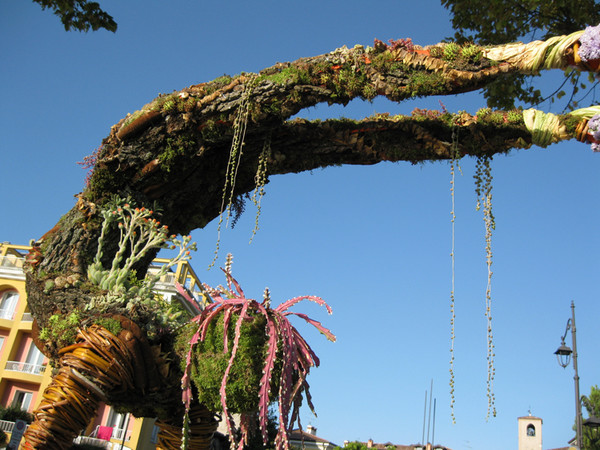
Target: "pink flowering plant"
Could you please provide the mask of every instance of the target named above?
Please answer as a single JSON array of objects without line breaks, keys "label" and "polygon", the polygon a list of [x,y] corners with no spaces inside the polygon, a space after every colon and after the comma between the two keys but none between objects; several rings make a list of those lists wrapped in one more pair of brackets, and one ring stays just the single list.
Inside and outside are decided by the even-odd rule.
[{"label": "pink flowering plant", "polygon": [[184,425],[184,449],[187,418],[194,386],[197,400],[209,408],[223,413],[230,436],[236,436],[233,427],[232,414],[239,413],[241,438],[236,444],[240,450],[247,441],[253,420],[258,412],[258,423],[264,442],[267,443],[267,424],[269,408],[273,402],[277,401],[279,414],[279,428],[275,443],[277,449],[289,449],[289,431],[298,418],[299,409],[304,395],[310,408],[314,411],[306,379],[311,367],[319,365],[319,359],[305,340],[289,320],[289,316],[297,316],[315,327],[331,341],[335,341],[335,336],[319,322],[301,313],[289,311],[291,307],[304,300],[312,301],[326,308],[331,315],[331,309],[321,297],[311,296],[295,297],[274,308],[270,306],[270,296],[267,288],[261,302],[246,297],[242,289],[228,270],[224,270],[227,280],[227,287],[220,286],[216,289],[205,287],[213,301],[193,321],[191,332],[185,337],[188,348],[182,381],[183,395],[182,399],[186,410]]}]

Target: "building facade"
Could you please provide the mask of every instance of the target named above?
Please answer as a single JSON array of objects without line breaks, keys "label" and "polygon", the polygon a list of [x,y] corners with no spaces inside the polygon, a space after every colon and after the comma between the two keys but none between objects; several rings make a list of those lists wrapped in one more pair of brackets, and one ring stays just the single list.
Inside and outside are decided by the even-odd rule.
[{"label": "building facade", "polygon": [[[0,406],[16,406],[29,412],[35,410],[41,400],[43,391],[51,382],[52,371],[48,364],[48,360],[34,344],[32,333],[33,318],[28,309],[23,264],[30,247],[0,242]],[[76,442],[102,444],[107,448],[130,450],[146,450],[156,448],[157,429],[152,418],[136,418],[129,414],[119,414],[109,406],[102,404],[96,417],[76,440]],[[155,290],[168,301],[178,301],[178,294],[175,286],[176,282],[187,288],[190,293],[198,299],[202,299],[200,280],[187,262],[181,262],[165,274],[155,286]],[[160,270],[161,266],[167,263],[168,259],[156,258],[147,272],[151,273]],[[0,429],[10,434],[12,424],[0,422]],[[187,301],[181,304],[188,305]]]}]

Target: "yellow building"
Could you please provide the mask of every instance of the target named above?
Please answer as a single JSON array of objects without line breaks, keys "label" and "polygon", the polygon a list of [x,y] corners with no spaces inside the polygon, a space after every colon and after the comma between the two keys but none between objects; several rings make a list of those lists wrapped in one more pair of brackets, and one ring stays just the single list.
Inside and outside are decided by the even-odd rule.
[{"label": "yellow building", "polygon": [[[13,245],[9,243],[0,243],[0,406],[17,406],[31,413],[38,405],[41,399],[41,395],[51,380],[51,371],[48,367],[48,360],[35,345],[32,338],[32,330],[33,318],[26,303],[25,276],[23,269],[24,259],[29,250],[28,246]],[[154,425],[154,419],[136,418],[129,414],[119,414],[107,405],[101,405],[96,417],[84,432],[74,442],[100,444],[107,448],[130,450],[146,450],[155,448],[157,429]],[[155,290],[169,301],[179,299],[175,286],[175,281],[187,288],[194,297],[201,299],[199,278],[187,262],[181,262],[164,275],[155,286]],[[158,271],[169,260],[156,258],[149,269],[149,273]],[[0,422],[0,428],[9,434],[12,430],[12,422]],[[188,302],[182,302],[186,307]]]}]

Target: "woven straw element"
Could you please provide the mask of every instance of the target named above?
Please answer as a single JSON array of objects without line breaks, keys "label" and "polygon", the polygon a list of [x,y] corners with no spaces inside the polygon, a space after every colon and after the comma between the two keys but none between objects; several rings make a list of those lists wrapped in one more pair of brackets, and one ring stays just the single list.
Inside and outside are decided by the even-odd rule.
[{"label": "woven straw element", "polygon": [[491,60],[501,62],[506,62],[517,67],[523,73],[536,73],[542,69],[562,69],[566,68],[568,64],[565,55],[566,50],[578,41],[584,31],[578,31],[566,36],[560,36],[551,38],[545,41],[534,41],[528,44],[516,43],[485,49],[483,52],[485,57]]},{"label": "woven straw element", "polygon": [[526,127],[532,136],[532,144],[542,147],[546,147],[551,144],[564,140],[570,137],[565,126],[562,123],[559,116],[533,109],[523,110],[523,119]]},{"label": "woven straw element", "polygon": [[[196,404],[192,404],[189,414],[190,421],[189,424],[188,448],[200,450],[209,450],[212,441],[212,438],[218,427],[218,420],[215,414],[202,405]],[[156,421],[156,426],[159,428],[157,450],[175,450],[181,448],[182,440],[182,427],[170,424],[160,421]]]},{"label": "woven straw element", "polygon": [[106,400],[106,392],[133,388],[133,369],[131,365],[132,357],[129,350],[117,337],[101,326],[93,325],[88,328],[78,330],[77,342],[60,350],[59,371],[53,378],[52,383],[45,389],[40,405],[33,413],[35,420],[26,431],[24,448],[31,450],[43,450],[68,448],[77,434],[84,429],[96,413],[99,403]]}]

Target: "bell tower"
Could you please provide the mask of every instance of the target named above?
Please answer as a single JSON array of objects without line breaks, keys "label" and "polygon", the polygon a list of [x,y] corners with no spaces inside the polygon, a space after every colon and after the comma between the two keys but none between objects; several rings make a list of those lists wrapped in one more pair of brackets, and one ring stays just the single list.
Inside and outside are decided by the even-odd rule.
[{"label": "bell tower", "polygon": [[531,415],[530,411],[528,416],[520,417],[518,419],[518,450],[542,450],[542,419]]}]

